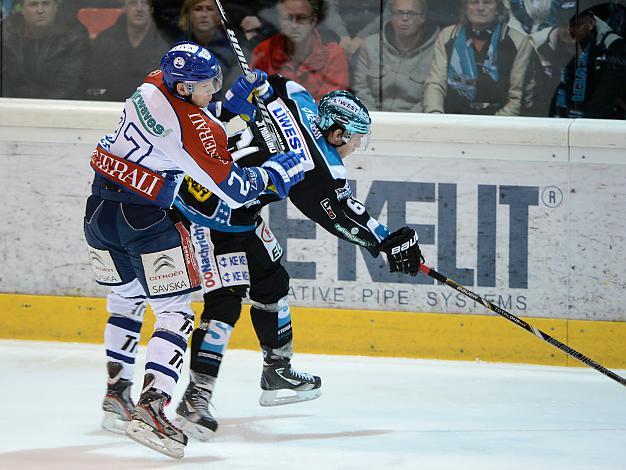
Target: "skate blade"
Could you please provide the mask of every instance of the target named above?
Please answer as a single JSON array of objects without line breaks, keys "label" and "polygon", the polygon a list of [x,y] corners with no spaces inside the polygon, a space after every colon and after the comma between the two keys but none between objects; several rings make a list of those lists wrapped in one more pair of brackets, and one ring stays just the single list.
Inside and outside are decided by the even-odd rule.
[{"label": "skate blade", "polygon": [[177,414],[173,422],[183,431],[184,434],[193,438],[197,440],[203,441],[207,441],[214,436],[214,430],[202,426],[198,424],[192,422],[184,418]]},{"label": "skate blade", "polygon": [[115,413],[105,411],[104,414],[101,425],[102,425],[102,428],[110,432],[123,435],[125,433],[130,421],[120,419],[119,415]]},{"label": "skate blade", "polygon": [[138,420],[132,420],[126,429],[126,433],[130,438],[138,443],[143,445],[163,454],[173,458],[179,459],[184,456],[184,445],[170,438],[159,436],[152,427]]},{"label": "skate blade", "polygon": [[[283,405],[313,400],[321,396],[321,388],[305,391],[285,390],[263,390],[259,400],[259,404],[266,407]],[[288,395],[284,395],[284,393],[291,393]]]}]

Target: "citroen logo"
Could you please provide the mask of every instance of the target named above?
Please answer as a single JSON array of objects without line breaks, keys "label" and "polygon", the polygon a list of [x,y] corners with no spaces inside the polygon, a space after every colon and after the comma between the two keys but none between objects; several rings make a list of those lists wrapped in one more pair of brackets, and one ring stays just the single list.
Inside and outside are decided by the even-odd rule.
[{"label": "citroen logo", "polygon": [[162,254],[154,261],[153,265],[155,269],[155,273],[157,273],[163,268],[167,267],[173,269],[175,268],[174,261],[170,256],[163,254]]},{"label": "citroen logo", "polygon": [[106,269],[107,266],[101,256],[97,253],[93,251],[90,251],[90,261],[101,266],[101,269]]}]

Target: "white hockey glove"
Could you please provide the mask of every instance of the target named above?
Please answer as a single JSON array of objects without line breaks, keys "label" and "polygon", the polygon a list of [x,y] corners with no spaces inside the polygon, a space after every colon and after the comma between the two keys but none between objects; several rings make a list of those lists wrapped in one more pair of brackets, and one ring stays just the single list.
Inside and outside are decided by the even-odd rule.
[{"label": "white hockey glove", "polygon": [[390,270],[390,272],[401,272],[416,276],[419,271],[420,264],[424,261],[418,243],[418,237],[415,231],[408,227],[402,227],[391,234],[379,243],[378,249],[386,255]]}]

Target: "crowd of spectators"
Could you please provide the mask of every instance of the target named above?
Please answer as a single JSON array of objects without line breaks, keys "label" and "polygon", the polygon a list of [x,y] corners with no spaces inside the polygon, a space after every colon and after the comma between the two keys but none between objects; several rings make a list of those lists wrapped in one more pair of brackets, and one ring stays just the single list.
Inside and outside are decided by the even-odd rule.
[{"label": "crowd of spectators", "polygon": [[[222,0],[251,66],[301,82],[317,98],[334,89],[351,89],[372,110],[467,114],[511,115],[626,119],[626,0],[601,1],[575,0],[266,0],[246,1]],[[223,30],[215,0],[1,0],[1,60],[0,91],[3,97],[76,99],[119,101],[126,99],[143,76],[158,67],[160,57],[176,40],[193,40],[212,51],[224,69],[226,85],[239,73],[239,66]],[[90,13],[100,28],[85,19]]]}]

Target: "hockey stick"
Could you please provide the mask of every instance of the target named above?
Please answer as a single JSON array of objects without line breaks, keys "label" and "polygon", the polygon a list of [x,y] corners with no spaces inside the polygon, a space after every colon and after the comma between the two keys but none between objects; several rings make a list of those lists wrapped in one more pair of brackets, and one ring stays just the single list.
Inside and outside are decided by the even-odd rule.
[{"label": "hockey stick", "polygon": [[475,301],[480,303],[487,308],[519,326],[588,366],[593,368],[624,386],[626,386],[626,379],[625,379],[586,356],[554,338],[529,324],[521,319],[488,301],[431,268],[421,263],[419,270],[423,273],[438,281],[447,285]]},{"label": "hockey stick", "polygon": [[[269,112],[265,104],[261,98],[255,94],[252,94],[261,115],[262,124],[266,129],[259,129],[271,153],[285,153],[285,148],[282,142],[279,138],[270,116]],[[226,33],[229,42],[238,60],[242,72],[247,75],[251,71],[239,42],[229,20],[225,10],[222,5],[220,0],[214,0],[220,13],[221,21]]]}]

